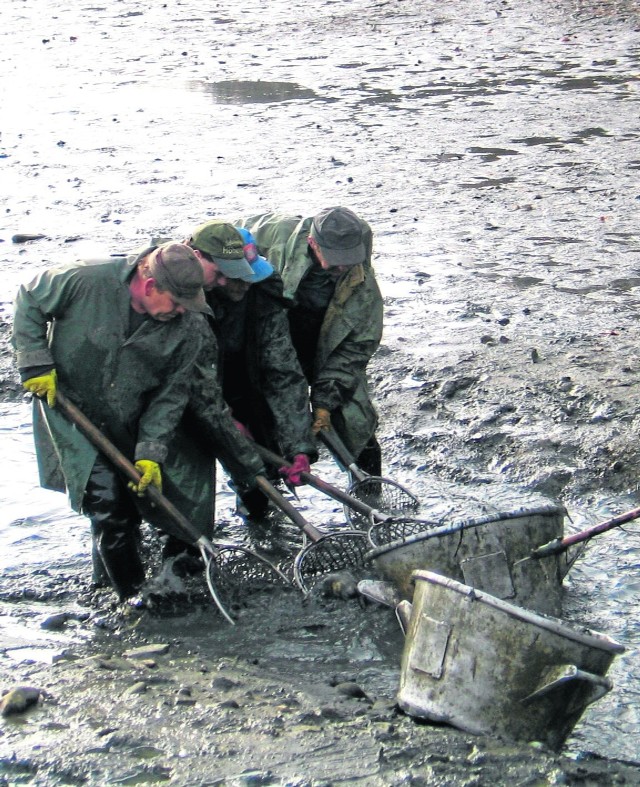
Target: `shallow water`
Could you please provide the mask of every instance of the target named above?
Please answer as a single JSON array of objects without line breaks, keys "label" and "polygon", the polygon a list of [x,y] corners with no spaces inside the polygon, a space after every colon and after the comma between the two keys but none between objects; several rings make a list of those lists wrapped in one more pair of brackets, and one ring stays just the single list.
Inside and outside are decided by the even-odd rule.
[{"label": "shallow water", "polygon": [[[480,292],[491,290],[491,318],[509,317],[513,330],[562,338],[562,314],[578,312],[584,336],[635,328],[638,307],[638,122],[640,74],[639,20],[636,3],[533,2],[522,7],[501,2],[424,3],[413,0],[373,5],[362,0],[320,3],[309,20],[302,4],[241,2],[230,8],[192,0],[174,6],[131,1],[77,9],[46,0],[6,0],[0,34],[0,170],[2,174],[0,317],[9,320],[15,287],[43,265],[83,256],[133,249],[151,235],[183,235],[208,216],[230,217],[272,209],[311,213],[328,204],[347,204],[369,220],[375,229],[375,262],[386,306],[385,346],[401,346],[416,362],[377,386],[410,391],[421,385],[423,370],[441,353],[465,347],[470,326],[486,317]],[[640,749],[638,632],[640,546],[637,526],[597,538],[569,575],[566,614],[630,645],[611,670],[616,688],[586,713],[570,747],[635,760]],[[83,520],[69,513],[63,496],[37,489],[27,406],[4,404],[0,410],[0,437],[4,468],[0,478],[0,566],[3,571],[49,563],[76,573],[87,570],[88,538]],[[396,479],[407,484],[438,515],[460,510],[467,516],[487,505],[510,507],[515,492],[492,489],[490,502],[479,492],[436,483],[422,472],[425,456],[406,456],[402,435],[384,432],[385,451]],[[635,505],[623,499],[571,511],[575,530]],[[539,328],[511,313],[511,295],[525,292],[539,308]],[[337,507],[300,492],[314,523],[340,518]],[[230,536],[239,534],[231,493],[221,486],[220,515]],[[11,244],[16,232],[42,232],[48,237],[29,244]],[[329,643],[321,643],[318,657],[330,657]],[[629,363],[639,360],[631,341]]]},{"label": "shallow water", "polygon": [[73,562],[80,557],[86,557],[88,553],[87,529],[84,518],[74,515],[68,507],[65,495],[42,489],[38,486],[37,467],[33,444],[31,424],[31,409],[29,405],[0,404],[0,452],[4,458],[0,484],[0,571],[19,565],[40,565],[46,557],[55,562],[69,561]]}]

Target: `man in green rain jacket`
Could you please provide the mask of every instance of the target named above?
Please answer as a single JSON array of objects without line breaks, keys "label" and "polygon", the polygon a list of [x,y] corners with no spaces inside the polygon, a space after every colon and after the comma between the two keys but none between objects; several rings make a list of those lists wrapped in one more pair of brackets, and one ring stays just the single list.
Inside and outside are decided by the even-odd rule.
[{"label": "man in green rain jacket", "polygon": [[[94,578],[104,571],[121,600],[134,596],[144,582],[144,569],[137,549],[137,531],[142,517],[170,531],[141,496],[150,482],[163,490],[188,518],[197,514],[196,527],[203,532],[212,525],[210,488],[195,499],[188,490],[195,476],[211,478],[212,454],[181,454],[181,440],[178,428],[193,384],[210,373],[204,363],[198,372],[196,361],[202,351],[202,312],[207,313],[201,265],[185,244],[167,243],[136,255],[84,262],[46,271],[18,290],[12,338],[24,387],[34,394],[34,431],[41,483],[44,487],[67,492],[72,508],[89,516],[94,542]],[[141,481],[131,491],[111,464],[54,407],[58,386],[141,472]],[[194,503],[192,510],[184,510],[184,501]]]},{"label": "man in green rain jacket", "polygon": [[343,440],[361,468],[374,476],[381,473],[381,451],[375,436],[377,414],[368,391],[366,368],[382,337],[383,303],[371,263],[372,235],[370,226],[347,208],[333,207],[307,218],[271,213],[244,218],[235,223],[248,229],[254,237],[260,251],[278,271],[284,283],[284,295],[295,300],[289,316],[292,339],[302,367],[310,384],[315,434],[331,425]]}]

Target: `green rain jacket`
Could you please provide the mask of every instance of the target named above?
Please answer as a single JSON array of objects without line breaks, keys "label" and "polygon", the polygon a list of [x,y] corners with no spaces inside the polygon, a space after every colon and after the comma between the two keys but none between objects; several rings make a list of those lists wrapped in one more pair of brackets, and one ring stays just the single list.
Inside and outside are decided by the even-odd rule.
[{"label": "green rain jacket", "polygon": [[[311,403],[313,408],[322,407],[331,412],[332,423],[352,453],[357,457],[375,432],[378,418],[368,390],[366,367],[381,341],[383,322],[383,302],[371,264],[372,246],[372,232],[368,224],[363,222],[364,237],[367,253],[365,262],[346,271],[338,281],[321,328],[311,384]],[[250,230],[256,240],[260,253],[269,259],[283,279],[285,296],[294,299],[299,285],[312,263],[307,240],[313,218],[268,213],[244,218],[235,223]]]},{"label": "green rain jacket", "polygon": [[[13,338],[19,369],[56,366],[59,387],[84,413],[131,461],[147,458],[162,464],[164,493],[202,533],[212,527],[212,457],[189,450],[183,454],[176,430],[188,399],[194,363],[200,351],[204,316],[190,312],[165,322],[149,318],[128,337],[130,303],[129,280],[142,254],[82,262],[42,273],[29,284],[21,287],[16,299]],[[41,483],[44,487],[68,493],[72,508],[80,513],[85,489],[97,452],[87,439],[59,412],[34,399],[34,433]],[[208,476],[209,488],[193,490],[193,468],[200,461],[199,477]],[[151,511],[144,517],[156,524],[165,525]]]},{"label": "green rain jacket", "polygon": [[[265,467],[253,445],[235,426],[230,409],[224,399],[220,379],[220,352],[215,333],[211,326],[212,319],[204,318],[198,322],[200,349],[189,378],[188,400],[184,414],[171,444],[167,461],[170,485],[174,474],[182,480],[180,489],[172,487],[171,500],[182,511],[192,510],[192,520],[204,534],[211,535],[215,510],[215,460],[218,460],[238,491],[242,492],[255,487],[257,475],[266,473]],[[149,253],[159,245],[173,239],[153,237],[149,244],[138,256]],[[180,465],[186,463],[189,472],[180,471]]]}]

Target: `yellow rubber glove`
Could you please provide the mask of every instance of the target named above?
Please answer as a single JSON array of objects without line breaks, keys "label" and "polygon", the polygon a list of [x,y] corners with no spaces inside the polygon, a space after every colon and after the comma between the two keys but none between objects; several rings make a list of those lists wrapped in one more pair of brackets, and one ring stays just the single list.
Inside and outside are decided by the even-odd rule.
[{"label": "yellow rubber glove", "polygon": [[55,404],[57,389],[57,372],[53,368],[51,371],[37,377],[34,377],[24,381],[23,386],[26,390],[41,398],[46,398],[48,406],[53,408]]},{"label": "yellow rubber glove", "polygon": [[128,486],[141,497],[144,496],[146,490],[149,485],[154,485],[161,493],[162,489],[162,481],[160,465],[152,460],[139,460],[134,464],[141,476],[139,483],[129,482]]},{"label": "yellow rubber glove", "polygon": [[323,408],[318,407],[313,412],[313,419],[312,430],[314,435],[317,435],[320,430],[331,428],[331,421],[330,412]]}]

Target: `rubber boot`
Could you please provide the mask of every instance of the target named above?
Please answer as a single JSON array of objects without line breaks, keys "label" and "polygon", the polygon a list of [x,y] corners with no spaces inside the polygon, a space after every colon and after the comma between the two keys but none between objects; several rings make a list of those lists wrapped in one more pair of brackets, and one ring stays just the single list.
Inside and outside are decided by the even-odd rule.
[{"label": "rubber boot", "polygon": [[375,436],[372,436],[358,457],[356,463],[359,468],[369,475],[374,476],[380,476],[382,471],[381,447]]},{"label": "rubber boot", "polygon": [[256,488],[237,496],[237,509],[240,516],[255,521],[262,521],[267,516],[269,509],[269,500],[265,494],[260,490]]},{"label": "rubber boot", "polygon": [[200,550],[197,546],[188,543],[172,535],[163,536],[162,555],[163,562],[171,560],[174,573],[180,577],[198,574],[204,570],[204,562]]},{"label": "rubber boot", "polygon": [[[102,529],[97,538],[97,548],[111,585],[121,601],[125,600],[137,594],[144,583],[145,579],[144,568],[138,553],[137,534],[136,530],[126,523],[110,521],[99,523],[97,529]],[[92,525],[96,527],[96,522],[92,519]]]},{"label": "rubber boot", "polygon": [[91,472],[87,485],[83,502],[83,512],[89,516],[96,555],[94,566],[101,573],[98,558],[102,560],[102,565],[111,585],[121,601],[125,600],[137,594],[145,580],[144,568],[138,552],[138,533],[140,517],[131,494],[113,466],[101,457],[98,457]]},{"label": "rubber boot", "polygon": [[92,560],[92,584],[96,587],[105,587],[110,586],[110,580],[105,566],[99,551],[97,541],[99,528],[95,528],[93,522],[91,524],[92,546],[91,554]]}]

